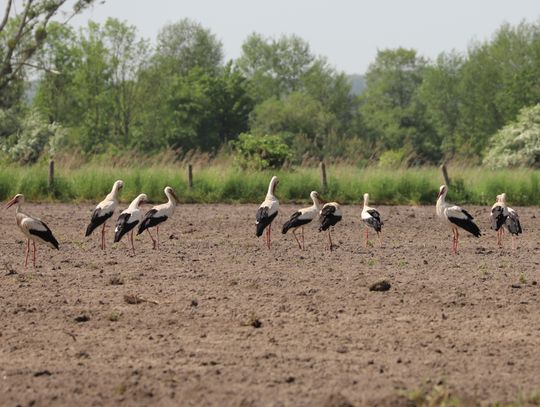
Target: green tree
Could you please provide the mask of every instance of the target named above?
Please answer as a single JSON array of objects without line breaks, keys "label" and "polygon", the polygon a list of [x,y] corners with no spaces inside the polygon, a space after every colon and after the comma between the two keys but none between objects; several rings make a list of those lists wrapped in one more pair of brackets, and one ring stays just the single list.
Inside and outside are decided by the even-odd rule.
[{"label": "green tree", "polygon": [[459,92],[459,85],[461,77],[461,70],[465,59],[457,53],[439,54],[435,63],[426,67],[423,74],[423,80],[418,90],[418,95],[422,104],[426,106],[426,118],[442,142],[441,150],[448,158],[452,157],[456,149],[456,142],[455,138],[460,118],[460,106],[461,96]]},{"label": "green tree", "polygon": [[371,64],[366,75],[367,88],[360,98],[362,120],[368,130],[366,141],[368,148],[380,151],[406,149],[411,156],[412,163],[420,163],[428,161],[435,162],[440,158],[439,141],[436,134],[425,119],[425,107],[417,94],[422,81],[427,62],[424,58],[418,56],[415,50],[399,48],[394,50],[382,50],[378,52],[375,62]]},{"label": "green tree", "polygon": [[250,35],[242,45],[242,54],[236,62],[240,70],[250,81],[251,88],[250,93],[257,103],[272,97],[279,97],[301,89],[301,78],[312,68],[317,58],[311,52],[308,43],[297,36],[283,36],[277,40],[266,38],[256,33]]},{"label": "green tree", "polygon": [[53,22],[49,27],[47,37],[41,49],[35,55],[38,64],[44,68],[41,75],[33,104],[39,111],[47,117],[50,123],[59,122],[69,125],[78,123],[78,118],[73,109],[75,102],[72,90],[75,68],[80,65],[82,56],[77,44],[77,37],[72,28],[68,26]]},{"label": "green tree", "polygon": [[185,75],[193,69],[198,68],[210,73],[217,73],[222,66],[223,60],[223,55],[222,44],[210,30],[206,29],[199,24],[188,19],[184,19],[172,24],[169,24],[162,28],[158,34],[157,41],[157,47],[155,56],[156,62],[159,65],[170,75]]},{"label": "green tree", "polygon": [[[48,26],[52,18],[64,11],[67,22],[74,15],[93,4],[96,0],[78,0],[73,3],[66,0],[28,0],[22,3],[21,7],[15,7],[16,0],[6,0],[4,12],[0,20],[0,94],[4,93],[11,83],[20,79],[24,72],[25,67],[31,66],[30,61],[47,36]],[[72,5],[70,10],[69,5]]]}]

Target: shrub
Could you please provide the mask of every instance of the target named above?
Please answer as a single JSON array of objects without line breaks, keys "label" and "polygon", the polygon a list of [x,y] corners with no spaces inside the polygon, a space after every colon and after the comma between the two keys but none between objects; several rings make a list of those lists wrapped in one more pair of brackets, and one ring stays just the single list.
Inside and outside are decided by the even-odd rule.
[{"label": "shrub", "polygon": [[540,167],[540,104],[535,106],[523,108],[520,112],[516,121],[504,127],[495,134],[492,140],[491,146],[483,162],[493,168],[510,167]]},{"label": "shrub", "polygon": [[243,169],[251,169],[260,170],[272,168],[279,168],[292,156],[292,152],[289,146],[283,140],[281,136],[277,135],[264,135],[264,136],[242,133],[237,140],[230,142],[235,152],[235,163]]}]

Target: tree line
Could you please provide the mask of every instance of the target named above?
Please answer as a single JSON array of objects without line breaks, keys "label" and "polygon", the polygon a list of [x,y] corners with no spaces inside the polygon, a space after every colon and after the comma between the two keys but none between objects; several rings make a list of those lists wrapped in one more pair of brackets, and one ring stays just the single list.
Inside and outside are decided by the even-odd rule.
[{"label": "tree line", "polygon": [[[466,53],[443,52],[434,61],[422,57],[415,49],[381,49],[363,77],[365,85],[360,95],[353,93],[350,76],[336,70],[326,58],[314,54],[306,41],[293,34],[270,39],[254,32],[245,39],[239,59],[225,61],[222,44],[210,30],[187,18],[161,28],[154,45],[140,37],[135,27],[110,17],[103,25],[92,22],[78,31],[67,24],[52,22],[36,26],[31,37],[24,44],[14,42],[22,16],[9,18],[0,29],[0,63],[10,53],[28,57],[15,73],[4,67],[0,72],[0,146],[5,161],[34,162],[44,155],[62,151],[78,151],[87,156],[131,151],[148,154],[174,149],[180,157],[188,151],[197,150],[214,154],[224,148],[235,153],[241,165],[259,167],[301,163],[308,159],[344,160],[360,164],[401,165],[437,164],[443,160],[457,159],[475,164],[494,155],[497,132],[519,117],[520,110],[540,104],[540,24],[523,22],[517,25],[503,24],[488,41],[472,43]],[[540,165],[539,154],[528,160],[527,165]]]}]

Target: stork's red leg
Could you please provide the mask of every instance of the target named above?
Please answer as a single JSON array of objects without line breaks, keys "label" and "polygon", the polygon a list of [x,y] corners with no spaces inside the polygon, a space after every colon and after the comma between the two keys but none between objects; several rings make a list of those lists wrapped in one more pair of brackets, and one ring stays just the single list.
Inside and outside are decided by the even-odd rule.
[{"label": "stork's red leg", "polygon": [[382,247],[383,246],[382,241],[380,234],[379,230],[378,232],[377,230],[377,235],[380,247]]},{"label": "stork's red leg", "polygon": [[367,226],[365,229],[365,247],[368,247],[368,240],[369,230]]},{"label": "stork's red leg", "polygon": [[305,250],[304,232],[304,227],[302,226],[302,250]]},{"label": "stork's red leg", "polygon": [[25,267],[27,267],[27,264],[30,251],[30,240],[28,237],[27,242],[26,252],[25,263]]},{"label": "stork's red leg", "polygon": [[302,249],[302,246],[295,233],[295,230],[292,231],[292,232],[297,242],[300,249]]},{"label": "stork's red leg", "polygon": [[153,248],[155,251],[156,247],[156,242],[151,233],[149,229],[147,227],[146,232],[147,230],[148,234],[152,240],[153,244]]},{"label": "stork's red leg", "polygon": [[271,249],[271,223],[268,228],[268,248]]},{"label": "stork's red leg", "polygon": [[159,225],[157,225],[157,233],[156,237],[157,241],[157,249],[159,249]]},{"label": "stork's red leg", "polygon": [[330,251],[333,251],[333,245],[331,237],[331,233],[330,229],[328,229],[328,233],[329,245]]},{"label": "stork's red leg", "polygon": [[133,228],[130,233],[130,238],[131,246],[133,254],[134,256],[135,254],[135,252],[133,238]]},{"label": "stork's red leg", "polygon": [[33,247],[33,263],[35,269],[36,266],[36,248],[34,240],[32,243]]},{"label": "stork's red leg", "polygon": [[101,249],[104,250],[105,248],[105,233],[106,221],[105,221],[102,228],[101,241]]}]

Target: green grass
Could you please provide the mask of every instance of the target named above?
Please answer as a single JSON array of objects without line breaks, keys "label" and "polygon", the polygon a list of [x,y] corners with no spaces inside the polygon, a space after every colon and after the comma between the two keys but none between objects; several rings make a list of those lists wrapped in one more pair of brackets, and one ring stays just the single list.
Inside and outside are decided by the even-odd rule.
[{"label": "green grass", "polygon": [[[325,199],[346,203],[361,203],[363,192],[369,192],[373,204],[434,204],[439,187],[443,182],[439,169],[434,167],[394,170],[374,168],[362,169],[344,165],[327,167],[328,179],[327,191],[321,189],[318,168],[299,168],[286,170],[257,172],[240,170],[224,165],[194,167],[194,186],[191,190],[187,184],[186,169],[182,166],[150,166],[142,168],[116,167],[93,164],[88,164],[76,169],[67,169],[57,165],[54,185],[50,189],[47,184],[47,168],[43,165],[24,167],[18,166],[0,167],[0,199],[5,200],[20,192],[32,201],[96,201],[102,199],[117,178],[124,180],[124,188],[120,196],[121,200],[127,202],[141,192],[147,193],[151,201],[158,202],[164,200],[163,189],[167,184],[174,188],[182,202],[200,202],[204,203],[225,202],[259,202],[264,198],[271,175],[278,175],[280,182],[276,194],[281,202],[308,201],[310,190],[319,190]],[[510,205],[540,205],[540,171],[524,169],[493,171],[481,168],[450,169],[451,187],[447,199],[464,204],[493,204],[496,195],[506,191]]]}]

